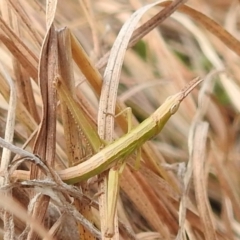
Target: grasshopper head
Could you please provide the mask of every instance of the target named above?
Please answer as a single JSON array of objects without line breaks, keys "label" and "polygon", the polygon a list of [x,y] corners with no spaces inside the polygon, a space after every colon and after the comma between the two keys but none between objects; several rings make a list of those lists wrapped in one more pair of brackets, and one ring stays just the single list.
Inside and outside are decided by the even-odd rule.
[{"label": "grasshopper head", "polygon": [[167,99],[168,101],[172,102],[172,106],[170,108],[170,114],[172,114],[173,115],[178,109],[180,105],[180,104],[188,95],[199,83],[203,81],[203,79],[197,78],[193,80],[186,86],[186,87],[181,90],[181,92],[175,95],[171,96]]},{"label": "grasshopper head", "polygon": [[183,98],[182,93],[178,93],[172,96],[169,96],[166,100],[166,102],[169,102],[169,111],[171,115],[175,114],[177,111]]},{"label": "grasshopper head", "polygon": [[173,104],[170,109],[170,112],[172,115],[176,113],[180,105],[180,101],[178,101],[174,103]]}]

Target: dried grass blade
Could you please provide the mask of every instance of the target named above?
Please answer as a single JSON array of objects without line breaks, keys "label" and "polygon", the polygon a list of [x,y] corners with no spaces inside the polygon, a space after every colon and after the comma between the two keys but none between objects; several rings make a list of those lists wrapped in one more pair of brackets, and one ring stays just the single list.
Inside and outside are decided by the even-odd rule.
[{"label": "dried grass blade", "polygon": [[[13,61],[14,71],[16,78],[16,84],[17,86],[19,99],[28,110],[30,114],[38,124],[40,121],[39,115],[37,109],[32,86],[30,76],[26,70],[22,67],[18,59],[14,58]],[[20,23],[19,25],[19,20],[16,15],[12,14],[12,24],[16,34],[21,38],[22,37],[22,33]]]},{"label": "dried grass blade", "polygon": [[[17,101],[16,114],[17,119],[22,123],[24,127],[26,127],[29,132],[33,132],[37,127],[37,125],[33,118],[23,104],[19,101]],[[9,87],[6,83],[4,79],[0,77],[0,91],[2,95],[5,99],[7,102],[9,99]]]},{"label": "dried grass blade", "polygon": [[[204,27],[218,38],[223,42],[233,51],[240,56],[240,41],[239,41],[232,35],[226,30],[213,20],[208,17],[204,14],[192,8],[185,5],[178,8],[178,11],[182,12],[190,16],[199,23],[203,25]],[[171,2],[166,1],[160,4],[162,6],[169,6]]]},{"label": "dried grass blade", "polygon": [[166,197],[167,193],[163,192],[160,196],[156,194],[156,190],[152,187],[151,187],[149,183],[141,173],[142,172],[133,172],[138,182],[142,189],[142,191],[148,198],[151,204],[154,208],[158,215],[158,216],[161,220],[161,224],[163,229],[166,228],[166,232],[168,231],[172,233],[176,233],[178,229],[178,224],[174,216],[172,216],[171,209],[173,209],[173,208],[170,203]]},{"label": "dried grass blade", "polygon": [[223,163],[224,161],[223,156],[219,156],[221,155],[217,152],[221,152],[219,150],[215,149],[214,145],[213,148],[213,152],[212,150],[213,158],[213,163],[218,173],[220,185],[221,185],[222,191],[226,196],[230,199],[234,209],[235,209],[236,219],[240,220],[240,200],[239,196],[235,190],[235,185],[233,181],[229,175],[229,169],[225,167]]},{"label": "dried grass blade", "polygon": [[147,187],[149,187],[149,191],[145,193],[145,188],[143,189],[142,183],[143,182],[139,181],[140,176],[138,172],[132,172],[130,168],[126,165],[124,172],[122,173],[123,175],[120,180],[120,185],[122,189],[128,196],[134,204],[138,209],[138,210],[141,214],[148,222],[154,230],[158,231],[162,238],[165,239],[170,239],[169,232],[167,228],[164,224],[162,220],[154,206],[153,201],[156,200],[156,196],[152,195],[148,195],[150,191],[152,191],[150,186]]},{"label": "dried grass blade", "polygon": [[10,5],[12,10],[14,11],[18,18],[20,18],[23,24],[22,28],[27,29],[27,30],[32,37],[38,48],[39,47],[40,47],[42,40],[38,33],[35,29],[32,23],[28,17],[28,16],[24,11],[24,10],[19,2],[19,1],[8,0],[9,4]]},{"label": "dried grass blade", "polygon": [[71,43],[72,51],[72,55],[74,60],[84,75],[88,80],[98,96],[100,96],[101,92],[102,81],[102,77],[98,70],[94,65],[80,44],[70,30]]},{"label": "dried grass blade", "polygon": [[[5,141],[12,143],[14,134],[15,122],[15,118],[17,102],[17,97],[16,88],[14,83],[10,76],[5,70],[2,65],[1,63],[0,66],[0,70],[3,75],[7,81],[10,87],[10,91],[9,106],[7,119],[6,123],[5,136]],[[11,152],[9,149],[5,148],[3,150],[1,161],[1,171],[7,172],[8,167],[10,163],[10,158]],[[3,178],[0,178],[1,180],[1,185],[4,183]]]},{"label": "dried grass blade", "polygon": [[[58,69],[57,37],[54,26],[49,30],[49,34],[44,43],[41,55],[39,77],[41,92],[43,104],[42,118],[40,127],[34,146],[34,153],[39,154],[39,156],[47,161],[52,161],[48,163],[52,166],[55,156],[55,139],[56,129],[55,131],[56,123],[56,90],[54,86],[55,76],[57,75]],[[50,51],[47,50],[50,49]],[[45,57],[48,56],[48,58]]]},{"label": "dried grass blade", "polygon": [[57,6],[58,0],[47,0],[46,3],[46,23],[47,29],[48,31],[51,27],[53,23],[56,13]]},{"label": "dried grass blade", "polygon": [[193,152],[194,148],[193,141],[195,134],[196,127],[200,121],[201,123],[206,112],[208,105],[209,98],[207,94],[206,95],[206,91],[210,92],[213,90],[213,86],[212,81],[213,77],[221,71],[215,71],[211,73],[204,79],[199,95],[198,103],[199,107],[194,117],[189,134],[188,140],[189,154],[189,159],[187,167],[187,169],[184,176],[182,176],[183,178],[183,192],[182,197],[179,208],[179,225],[180,227],[178,232],[177,239],[185,238],[186,237],[184,233],[185,225],[186,212],[187,210],[188,192],[190,184],[190,182],[193,172]]},{"label": "dried grass blade", "polygon": [[1,207],[4,208],[10,212],[11,212],[24,222],[31,224],[31,225],[36,232],[43,238],[47,240],[54,240],[40,222],[36,220],[38,218],[33,218],[27,214],[26,210],[16,201],[15,201],[11,198],[0,193],[1,200],[0,203]]},{"label": "dried grass blade", "polygon": [[[3,64],[0,64],[0,68],[1,72],[4,76],[8,83],[10,87],[10,93],[9,106],[6,125],[5,134],[5,141],[12,143],[14,134],[15,124],[15,118],[17,102],[17,97],[16,88],[14,83],[10,76],[4,69],[2,65]],[[0,187],[4,187],[3,186],[9,183],[8,168],[10,163],[11,157],[11,152],[8,148],[3,148],[0,171],[4,172],[4,176],[0,176]],[[7,239],[7,238],[12,239],[14,235],[14,226],[13,215],[5,209],[4,210],[3,216],[4,228],[4,238]],[[2,194],[6,197],[11,195],[11,191],[7,191]],[[3,201],[2,197],[0,201]]]},{"label": "dried grass blade", "polygon": [[[79,120],[81,124],[81,122],[82,117],[85,121],[84,113],[77,109],[80,108],[74,99],[75,95],[73,70],[72,61],[69,59],[72,59],[71,46],[70,40],[69,31],[65,29],[58,31],[58,43],[59,65],[60,78],[55,81],[62,81],[58,83],[56,82],[56,86],[61,104],[61,116],[63,121],[64,135],[65,140],[66,144],[66,151],[68,158],[68,166],[72,166],[80,163],[83,158],[87,156],[86,151],[89,150],[88,154],[92,154],[92,147],[82,130],[86,128],[85,125],[83,129],[81,125],[79,125]],[[90,131],[87,128],[86,131]]]},{"label": "dried grass blade", "polygon": [[169,182],[164,179],[160,177],[156,174],[147,168],[145,167],[141,167],[140,170],[141,174],[145,177],[152,186],[155,186],[155,191],[158,195],[162,195],[162,193],[164,193],[164,197],[168,199],[169,203],[171,201],[170,199],[177,202],[178,200],[179,202],[180,195],[176,191],[170,184]]},{"label": "dried grass blade", "polygon": [[204,166],[206,159],[206,147],[208,131],[208,122],[200,122],[196,127],[195,135],[193,142],[194,146],[193,155],[193,175],[197,205],[199,212],[200,217],[204,228],[203,232],[205,236],[205,239],[217,239],[213,218],[211,211],[211,208],[209,204],[207,193],[207,174],[204,170]]},{"label": "dried grass blade", "polygon": [[[169,5],[168,5],[162,10],[148,21],[134,31],[133,35],[131,38],[129,45],[129,47],[131,47],[136,44],[136,42],[140,40],[142,38],[148,33],[156,27],[166,19],[172,14],[180,7],[189,0],[174,0],[176,1],[171,1]],[[162,1],[158,1],[158,5],[162,5]]]},{"label": "dried grass blade", "polygon": [[[35,55],[34,57],[33,55],[30,51],[24,44],[24,43],[20,41],[20,39],[16,36],[15,35],[15,39],[11,39],[11,35],[7,37],[5,35],[1,34],[0,33],[0,38],[1,40],[8,49],[13,55],[14,57],[18,59],[21,64],[26,70],[32,78],[36,81],[37,81],[37,67],[38,63],[37,62],[38,60]],[[0,26],[2,21],[0,17]]]},{"label": "dried grass blade", "polygon": [[93,46],[94,58],[98,58],[99,55],[100,57],[100,43],[97,32],[97,22],[94,16],[92,7],[91,2],[92,1],[86,0],[81,0],[79,1],[86,17],[91,29],[93,42]]},{"label": "dried grass blade", "polygon": [[[41,92],[43,104],[42,117],[40,126],[35,142],[33,150],[34,153],[39,155],[42,160],[47,162],[48,166],[53,166],[55,159],[56,137],[56,90],[54,86],[54,81],[56,74],[57,76],[58,68],[57,35],[54,26],[52,25],[46,35],[43,45],[41,53],[39,71],[39,81]],[[45,195],[41,195],[38,200],[34,205],[33,216],[39,219],[43,224],[50,199],[50,197]],[[33,165],[31,166],[30,179],[38,179],[40,175],[37,167]],[[32,227],[28,235],[28,239],[36,239],[37,236]]]},{"label": "dried grass blade", "polygon": [[40,118],[37,107],[31,82],[30,75],[23,69],[19,63],[16,63],[15,66],[15,73],[17,86],[18,88],[19,98],[21,101],[19,102],[24,104],[22,105],[25,106],[29,113],[36,123],[38,123],[40,122]]}]

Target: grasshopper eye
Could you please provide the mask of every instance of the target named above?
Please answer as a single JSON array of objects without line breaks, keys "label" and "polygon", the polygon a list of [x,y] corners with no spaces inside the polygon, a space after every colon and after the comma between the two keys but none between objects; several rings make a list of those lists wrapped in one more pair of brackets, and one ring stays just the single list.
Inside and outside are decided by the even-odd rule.
[{"label": "grasshopper eye", "polygon": [[175,114],[179,107],[180,103],[181,102],[179,102],[175,103],[170,109],[170,113],[172,114]]}]

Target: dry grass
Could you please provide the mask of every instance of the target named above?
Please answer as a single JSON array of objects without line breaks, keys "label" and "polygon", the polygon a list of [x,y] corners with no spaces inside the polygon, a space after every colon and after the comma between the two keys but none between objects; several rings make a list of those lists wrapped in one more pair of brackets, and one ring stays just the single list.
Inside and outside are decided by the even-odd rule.
[{"label": "dry grass", "polygon": [[[98,135],[109,142],[127,132],[127,121],[123,115],[115,119],[104,112],[119,112],[128,105],[132,108],[136,124],[146,118],[169,96],[177,92],[193,78],[197,76],[204,78],[204,83],[183,102],[177,114],[173,116],[159,135],[142,146],[142,164],[138,172],[131,167],[135,156],[130,156],[120,179],[120,195],[117,208],[118,218],[115,222],[115,236],[111,239],[240,239],[239,144],[240,78],[239,61],[240,51],[239,32],[240,21],[238,1],[215,1],[196,0],[167,2],[159,1],[159,6],[148,5],[151,1],[109,1],[50,1],[46,7],[44,1],[1,0],[0,62],[0,117],[2,144],[1,175],[0,179],[1,187],[1,239],[105,239],[104,232],[106,221],[106,171],[95,178],[80,182],[74,186],[64,183],[61,178],[62,170],[86,160],[99,150]],[[78,101],[76,116],[70,110],[60,86],[64,86],[68,91],[67,95]],[[82,128],[83,117],[87,122]]]}]

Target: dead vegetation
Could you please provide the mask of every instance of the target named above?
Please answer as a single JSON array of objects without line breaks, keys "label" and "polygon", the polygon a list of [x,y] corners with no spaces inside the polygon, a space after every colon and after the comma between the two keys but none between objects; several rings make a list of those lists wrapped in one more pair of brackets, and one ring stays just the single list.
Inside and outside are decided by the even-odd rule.
[{"label": "dead vegetation", "polygon": [[172,117],[159,135],[142,146],[141,167],[137,172],[133,166],[136,155],[128,156],[127,163],[120,180],[120,193],[114,227],[115,233],[112,239],[240,239],[239,147],[240,75],[239,71],[240,37],[239,2],[214,0],[164,1],[103,1],[45,1],[2,0],[0,23],[0,89],[1,161],[0,192],[1,218],[1,239],[105,239],[106,219],[107,170],[102,168],[100,175],[73,185],[64,170],[85,161],[98,152],[103,147],[99,137],[108,143],[126,133],[128,123],[125,115],[114,118],[109,113],[116,114],[128,106],[132,107],[135,125],[147,118],[167,97],[177,92],[193,78],[199,76],[204,79],[204,83],[183,102],[177,114]]}]

